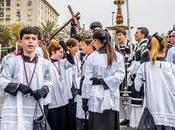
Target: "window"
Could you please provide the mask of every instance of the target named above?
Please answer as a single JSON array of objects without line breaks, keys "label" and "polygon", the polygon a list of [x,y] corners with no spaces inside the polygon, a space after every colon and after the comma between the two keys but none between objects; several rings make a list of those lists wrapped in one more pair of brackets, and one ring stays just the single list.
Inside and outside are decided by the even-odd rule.
[{"label": "window", "polygon": [[19,16],[20,18],[20,11],[18,9],[16,16]]},{"label": "window", "polygon": [[6,17],[6,20],[10,20],[10,18],[8,17]]},{"label": "window", "polygon": [[29,17],[31,17],[31,13],[30,12],[26,15]]},{"label": "window", "polygon": [[20,11],[18,9],[16,16],[18,17],[17,20],[18,21],[20,21],[21,15],[20,16]]},{"label": "window", "polygon": [[21,5],[18,3],[15,5],[18,7]]},{"label": "window", "polygon": [[32,6],[32,1],[30,1],[32,0],[28,1],[28,6]]},{"label": "window", "polygon": [[32,20],[33,19],[28,19],[28,22],[31,22]]},{"label": "window", "polygon": [[6,0],[6,5],[9,6],[10,6],[10,0]]},{"label": "window", "polygon": [[0,17],[4,17],[4,12],[0,12]]},{"label": "window", "polygon": [[4,6],[4,3],[0,3],[0,6]]}]

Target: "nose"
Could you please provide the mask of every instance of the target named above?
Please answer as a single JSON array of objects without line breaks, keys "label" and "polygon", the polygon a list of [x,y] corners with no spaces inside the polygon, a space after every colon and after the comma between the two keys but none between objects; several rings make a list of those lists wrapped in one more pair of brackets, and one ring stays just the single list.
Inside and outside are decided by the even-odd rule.
[{"label": "nose", "polygon": [[29,42],[32,42],[34,40],[31,38],[29,38]]}]

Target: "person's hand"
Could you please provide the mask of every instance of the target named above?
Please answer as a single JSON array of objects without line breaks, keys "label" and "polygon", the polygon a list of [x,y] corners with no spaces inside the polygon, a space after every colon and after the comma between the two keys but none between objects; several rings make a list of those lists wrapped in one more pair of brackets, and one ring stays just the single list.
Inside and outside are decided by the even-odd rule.
[{"label": "person's hand", "polygon": [[101,78],[99,79],[104,89],[104,90],[109,89],[109,88],[105,82],[104,79]]},{"label": "person's hand", "polygon": [[33,90],[27,85],[21,84],[20,82],[18,89],[19,91],[25,95],[26,94],[30,94],[28,93],[32,94],[33,92]]},{"label": "person's hand", "polygon": [[88,111],[88,99],[83,98],[82,101],[82,107],[85,113],[86,112]]},{"label": "person's hand", "polygon": [[48,86],[44,86],[40,89],[38,89],[34,91],[33,92],[32,94],[35,99],[36,100],[40,100],[38,99],[45,98],[46,97],[49,91],[49,90]]},{"label": "person's hand", "polygon": [[16,96],[18,91],[18,87],[19,83],[9,83],[5,89],[4,90],[5,92],[10,94],[14,96]]},{"label": "person's hand", "polygon": [[92,85],[101,85],[101,83],[99,79],[95,77],[90,78],[91,82],[92,80]]}]

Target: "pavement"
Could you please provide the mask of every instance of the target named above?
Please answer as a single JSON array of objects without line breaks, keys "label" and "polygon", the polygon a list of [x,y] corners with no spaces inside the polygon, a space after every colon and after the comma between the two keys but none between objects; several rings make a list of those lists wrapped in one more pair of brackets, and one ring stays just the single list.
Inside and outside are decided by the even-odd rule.
[{"label": "pavement", "polygon": [[135,129],[128,127],[122,126],[121,125],[120,130],[137,130]]}]

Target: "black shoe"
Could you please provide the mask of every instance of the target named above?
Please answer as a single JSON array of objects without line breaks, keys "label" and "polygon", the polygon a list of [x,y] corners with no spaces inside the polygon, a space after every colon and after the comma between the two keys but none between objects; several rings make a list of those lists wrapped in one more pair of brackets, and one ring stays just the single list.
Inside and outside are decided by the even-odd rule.
[{"label": "black shoe", "polygon": [[130,121],[126,119],[124,119],[124,120],[120,122],[121,127],[122,126],[126,126],[129,127],[129,125]]}]

